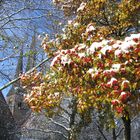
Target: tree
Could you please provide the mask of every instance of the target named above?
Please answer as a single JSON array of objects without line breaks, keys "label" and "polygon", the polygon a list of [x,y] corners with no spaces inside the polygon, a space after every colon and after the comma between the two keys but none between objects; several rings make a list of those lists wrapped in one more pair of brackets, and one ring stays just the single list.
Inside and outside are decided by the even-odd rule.
[{"label": "tree", "polygon": [[125,129],[125,139],[130,140],[130,126],[131,120],[139,111],[139,97],[140,81],[139,77],[140,73],[139,66],[140,68],[140,51],[139,47],[140,41],[140,34],[132,34],[128,37],[126,37],[131,31],[137,32],[139,29],[139,15],[140,3],[135,0],[129,0],[115,1],[104,0],[96,1],[92,0],[81,4],[77,11],[78,13],[77,17],[72,21],[69,24],[65,29],[64,34],[59,35],[55,42],[43,42],[43,46],[48,55],[55,56],[52,61],[50,71],[45,75],[32,73],[31,75],[23,75],[21,78],[22,83],[27,87],[30,92],[26,98],[27,101],[33,110],[39,111],[43,109],[47,109],[48,113],[52,112],[56,113],[65,97],[74,98],[76,105],[76,109],[80,116],[87,113],[87,110],[97,110],[100,112],[107,113],[109,118],[116,117],[122,118]]},{"label": "tree", "polygon": [[[33,37],[35,33],[36,46],[35,46],[40,53],[37,54],[37,62],[40,62],[42,56],[44,59],[44,53],[42,48],[41,50],[39,46],[41,41],[38,37],[38,36],[42,36],[46,34],[46,33],[50,35],[50,38],[52,38],[56,32],[60,29],[63,24],[63,20],[62,19],[63,15],[62,12],[52,5],[51,1],[37,0],[23,0],[25,1],[14,0],[8,1],[10,0],[2,0],[0,3],[0,56],[0,74],[1,84],[5,83],[10,80],[13,79],[13,76],[15,72],[15,67],[16,67],[15,63],[17,62],[21,49],[23,48],[23,52],[24,60],[27,61],[26,58],[29,55],[34,52],[29,51],[29,47],[32,41],[31,42],[32,35]],[[62,21],[62,25],[58,24]],[[53,32],[54,34],[50,34]]]},{"label": "tree", "polygon": [[[122,117],[125,125],[125,130],[129,130],[130,126],[130,118],[139,111],[139,73],[139,35],[140,34],[125,38],[127,40],[117,43],[113,43],[114,41],[107,40],[100,43],[95,42],[89,47],[82,48],[82,54],[80,49],[76,47],[70,50],[64,50],[59,53],[55,58],[52,64],[53,72],[43,78],[42,79],[41,75],[32,76],[36,74],[34,72],[30,77],[29,75],[21,77],[23,84],[31,86],[32,83],[31,92],[26,98],[31,107],[37,111],[44,109],[48,109],[48,112],[52,113],[53,109],[56,114],[56,108],[61,105],[62,99],[66,96],[73,96],[76,100],[76,106],[77,112],[81,115],[91,109],[95,109],[106,112],[111,115],[110,117],[114,114],[119,117]],[[119,51],[118,58],[116,56]],[[119,46],[118,49],[114,47]],[[39,78],[41,82],[38,81]],[[66,83],[66,85],[63,84]]]}]

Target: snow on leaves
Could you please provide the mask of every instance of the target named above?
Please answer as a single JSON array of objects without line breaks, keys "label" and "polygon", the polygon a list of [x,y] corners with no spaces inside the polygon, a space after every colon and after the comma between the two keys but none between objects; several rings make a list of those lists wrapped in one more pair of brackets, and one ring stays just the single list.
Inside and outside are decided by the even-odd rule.
[{"label": "snow on leaves", "polygon": [[[88,107],[95,109],[102,109],[106,108],[106,105],[110,105],[115,113],[123,116],[126,110],[133,114],[133,110],[129,109],[138,103],[137,96],[134,95],[133,91],[140,89],[140,34],[133,34],[123,40],[112,40],[114,39],[107,40],[103,40],[100,42],[94,42],[89,46],[83,43],[75,46],[71,49],[64,50],[60,50],[56,52],[51,64],[51,73],[47,74],[40,84],[36,81],[37,85],[31,84],[31,89],[32,91],[29,96],[28,94],[26,99],[30,106],[39,110],[46,108],[54,108],[60,105],[61,101],[64,96],[75,96],[77,99],[77,104],[78,112],[81,113],[85,111]],[[26,74],[21,80],[23,84],[28,85]],[[140,109],[138,105],[134,110]],[[30,78],[30,83],[33,83],[31,80]],[[34,78],[31,79],[34,80]]]}]

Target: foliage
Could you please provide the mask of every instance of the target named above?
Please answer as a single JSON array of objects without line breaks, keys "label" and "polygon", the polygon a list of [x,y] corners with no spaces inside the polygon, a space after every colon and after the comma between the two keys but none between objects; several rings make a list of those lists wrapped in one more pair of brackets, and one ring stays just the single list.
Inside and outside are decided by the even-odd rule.
[{"label": "foliage", "polygon": [[40,111],[43,109],[47,109],[49,113],[55,113],[60,111],[59,108],[62,102],[65,97],[74,97],[76,101],[77,112],[81,115],[90,110],[94,109],[106,113],[111,112],[110,117],[114,114],[119,117],[138,114],[140,107],[139,99],[140,77],[140,33],[132,34],[129,36],[124,38],[132,28],[135,33],[138,29],[140,3],[135,0],[124,0],[120,1],[112,0],[90,0],[89,2],[81,4],[77,11],[77,15],[75,19],[68,22],[68,24],[64,30],[64,34],[57,35],[56,41],[50,42],[43,41],[42,46],[48,54],[50,56],[54,56],[50,66],[50,71],[44,76],[35,72],[30,75],[21,75],[21,83],[30,91],[26,97],[26,100],[33,110]]},{"label": "foliage", "polygon": [[[133,34],[129,37],[126,37],[124,41],[106,40],[101,41],[103,42],[95,42],[90,45],[92,46],[87,46],[84,44],[80,44],[71,49],[58,51],[56,56],[53,60],[51,64],[51,73],[47,74],[44,78],[39,78],[38,75],[33,74],[29,77],[25,75],[22,76],[22,80],[24,85],[30,85],[32,91],[27,99],[31,105],[36,107],[45,108],[56,107],[61,101],[65,96],[75,96],[77,99],[77,103],[78,111],[81,113],[89,108],[93,107],[99,109],[103,109],[109,105],[111,105],[112,109],[116,110],[117,113],[122,114],[127,110],[132,113],[137,112],[137,108],[139,111],[139,96],[133,91],[139,90],[140,85],[139,78],[140,72],[139,68],[140,64],[139,60],[140,54],[139,44],[140,38],[140,34]],[[41,79],[39,84],[35,81]]]}]

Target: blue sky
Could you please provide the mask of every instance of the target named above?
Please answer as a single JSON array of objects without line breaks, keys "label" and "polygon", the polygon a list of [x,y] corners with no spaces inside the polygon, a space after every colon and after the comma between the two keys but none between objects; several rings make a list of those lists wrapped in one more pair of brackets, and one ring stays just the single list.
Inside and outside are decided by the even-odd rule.
[{"label": "blue sky", "polygon": [[[9,40],[6,42],[7,41],[3,41],[3,39],[1,35],[0,36],[0,59],[2,59],[6,57],[12,55],[10,54],[17,53],[13,56],[19,56],[20,48],[22,47],[19,45],[23,45],[24,47],[24,54],[28,49],[29,51],[29,47],[28,47],[31,42],[31,40],[33,33],[32,27],[36,27],[37,29],[37,35],[41,34],[44,32],[50,35],[50,36],[55,34],[56,32],[56,28],[51,28],[54,27],[54,22],[56,22],[55,25],[56,27],[56,23],[58,26],[58,22],[55,21],[59,21],[62,22],[65,20],[60,18],[63,17],[63,13],[63,12],[59,10],[52,5],[51,0],[45,0],[43,1],[47,3],[46,5],[43,3],[39,3],[41,4],[36,6],[42,6],[39,8],[45,9],[46,7],[46,11],[41,11],[43,10],[38,11],[34,10],[26,10],[20,13],[13,16],[12,19],[15,18],[15,19],[31,17],[37,17],[43,15],[41,14],[47,15],[41,18],[31,20],[33,21],[28,21],[28,20],[24,22],[21,20],[17,20],[17,21],[14,23],[6,24],[3,29],[0,28],[0,29],[1,33],[4,33]],[[18,57],[14,57],[1,62],[0,63],[0,71],[6,75],[8,75],[11,80],[13,80],[14,79],[15,71],[17,64]],[[10,80],[0,74],[0,87],[9,82]],[[11,87],[10,85],[9,87],[5,89],[2,91],[4,95],[5,97]],[[25,4],[20,3],[22,4],[16,6],[20,8]],[[25,40],[26,37],[26,41],[23,43],[22,41],[21,43],[17,40],[20,39],[20,41]],[[3,25],[3,22],[0,22],[0,27]],[[25,29],[27,28],[23,28],[27,26],[31,28]],[[59,30],[62,28],[57,26],[57,30],[59,27]],[[49,15],[51,12],[52,16],[46,16]],[[40,41],[37,44],[39,47]],[[14,11],[10,11],[12,13],[14,13]],[[16,27],[17,25],[18,28],[13,28],[14,27]],[[3,46],[5,45],[5,47],[3,50]],[[12,29],[13,30],[9,29],[10,28],[12,28]],[[10,39],[13,41],[9,41]],[[42,51],[41,49],[38,51]],[[56,18],[51,18],[54,17]],[[25,61],[26,63],[26,58]],[[12,6],[11,9],[12,10]]]}]

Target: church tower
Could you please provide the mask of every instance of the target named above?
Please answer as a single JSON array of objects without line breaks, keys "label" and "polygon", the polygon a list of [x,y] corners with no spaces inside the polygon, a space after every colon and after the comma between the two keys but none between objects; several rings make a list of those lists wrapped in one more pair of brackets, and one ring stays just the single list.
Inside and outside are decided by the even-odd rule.
[{"label": "church tower", "polygon": [[[25,102],[24,101],[24,96],[25,92],[22,88],[20,84],[20,81],[16,81],[18,82],[14,83],[11,89],[7,95],[7,102],[12,113],[15,120],[18,125],[19,125],[23,124],[26,119],[27,119],[30,114],[29,108]],[[35,66],[36,51],[35,48],[36,43],[35,35],[35,33],[32,38],[32,41],[30,47],[30,51],[29,55],[27,59],[26,71],[27,71]],[[21,48],[20,55],[18,60],[15,76],[16,79],[19,75],[19,74],[23,73],[23,48]]]},{"label": "church tower", "polygon": [[30,47],[30,55],[28,57],[26,68],[26,72],[34,67],[36,62],[36,52],[37,54],[36,47],[36,35],[34,31],[34,34],[32,38],[32,41]]},{"label": "church tower", "polygon": [[[24,92],[26,91],[23,91],[20,85],[20,81],[16,81],[18,82],[14,83],[12,87],[7,95],[7,102],[14,118],[17,124],[21,124],[24,120],[26,118],[24,118],[28,110],[29,110],[27,106],[23,101]],[[21,48],[20,54],[17,65],[15,76],[15,78],[19,76],[19,74],[23,73],[23,49]]]}]

